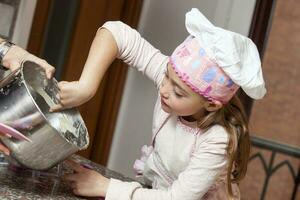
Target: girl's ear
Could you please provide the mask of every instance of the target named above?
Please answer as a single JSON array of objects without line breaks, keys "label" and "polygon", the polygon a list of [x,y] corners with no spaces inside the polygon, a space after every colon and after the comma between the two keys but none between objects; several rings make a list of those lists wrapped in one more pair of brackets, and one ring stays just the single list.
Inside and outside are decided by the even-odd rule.
[{"label": "girl's ear", "polygon": [[221,108],[222,108],[223,104],[221,102],[217,101],[212,102],[210,101],[206,101],[204,104],[205,109],[210,112],[218,110]]}]

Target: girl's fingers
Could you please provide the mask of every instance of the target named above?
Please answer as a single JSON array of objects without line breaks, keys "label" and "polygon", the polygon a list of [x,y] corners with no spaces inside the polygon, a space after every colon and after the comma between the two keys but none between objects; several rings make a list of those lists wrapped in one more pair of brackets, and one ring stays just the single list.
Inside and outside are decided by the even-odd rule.
[{"label": "girl's fingers", "polygon": [[68,81],[60,81],[58,84],[59,86],[69,83]]},{"label": "girl's fingers", "polygon": [[75,189],[76,188],[76,184],[74,182],[70,182],[70,184],[69,184],[72,189]]},{"label": "girl's fingers", "polygon": [[75,186],[76,182],[78,178],[76,174],[66,174],[62,177],[65,177],[63,178],[71,183],[68,184]]},{"label": "girl's fingers", "polygon": [[70,92],[67,86],[67,82],[59,82],[58,85],[59,91],[59,95],[61,99],[64,99],[68,97],[68,95]]},{"label": "girl's fingers", "polygon": [[82,172],[85,168],[81,166],[81,165],[74,161],[69,159],[70,160],[66,160],[65,163],[72,169],[76,172]]},{"label": "girl's fingers", "polygon": [[73,188],[73,193],[76,195],[81,195],[78,189],[76,187],[74,190]]},{"label": "girl's fingers", "polygon": [[61,104],[57,104],[53,106],[52,106],[49,111],[50,112],[56,112],[61,110],[65,107]]}]

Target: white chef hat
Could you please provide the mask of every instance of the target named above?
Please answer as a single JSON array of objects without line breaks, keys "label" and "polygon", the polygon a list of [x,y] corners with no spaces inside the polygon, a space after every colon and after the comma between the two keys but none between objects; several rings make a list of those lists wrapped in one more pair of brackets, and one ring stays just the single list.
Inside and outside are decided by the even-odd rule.
[{"label": "white chef hat", "polygon": [[233,82],[241,87],[247,95],[255,99],[261,99],[266,93],[266,89],[262,73],[260,57],[256,46],[252,41],[252,40],[240,34],[229,31],[215,26],[197,9],[194,8],[186,14],[186,27],[189,34],[196,38],[207,52],[212,60],[230,77]]}]

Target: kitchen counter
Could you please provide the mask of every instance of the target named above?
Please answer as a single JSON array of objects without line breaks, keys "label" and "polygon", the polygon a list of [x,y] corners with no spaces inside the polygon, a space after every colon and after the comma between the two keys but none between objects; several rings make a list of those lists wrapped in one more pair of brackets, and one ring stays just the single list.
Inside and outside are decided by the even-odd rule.
[{"label": "kitchen counter", "polygon": [[[90,198],[78,197],[73,194],[70,188],[62,179],[60,174],[72,171],[64,164],[57,166],[46,172],[32,170],[21,168],[6,164],[0,156],[0,199],[3,200],[44,200],[48,199],[59,200],[71,200],[94,199],[100,199],[98,198]],[[102,166],[92,162],[78,155],[72,157],[81,163],[86,165],[101,173],[103,175],[109,178],[114,178],[119,179],[125,181],[133,181],[133,180],[124,176],[119,173],[110,170]]]}]

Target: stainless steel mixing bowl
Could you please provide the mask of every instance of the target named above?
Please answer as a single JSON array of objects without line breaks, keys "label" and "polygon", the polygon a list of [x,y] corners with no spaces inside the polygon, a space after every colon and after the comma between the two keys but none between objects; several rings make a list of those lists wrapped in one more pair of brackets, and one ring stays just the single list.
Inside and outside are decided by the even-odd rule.
[{"label": "stainless steel mixing bowl", "polygon": [[32,169],[41,170],[49,169],[72,154],[80,150],[87,148],[89,141],[87,129],[79,113],[76,109],[70,109],[59,112],[52,113],[48,112],[51,105],[58,102],[56,96],[58,90],[56,79],[47,79],[44,71],[38,64],[28,61],[23,63],[21,68],[7,75],[0,80],[0,122],[12,125],[18,128],[20,132],[33,141],[31,142],[10,138],[2,138],[2,142],[11,150],[11,156],[22,165]]}]

